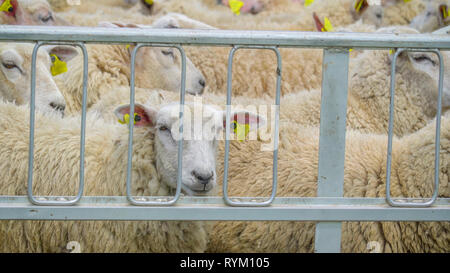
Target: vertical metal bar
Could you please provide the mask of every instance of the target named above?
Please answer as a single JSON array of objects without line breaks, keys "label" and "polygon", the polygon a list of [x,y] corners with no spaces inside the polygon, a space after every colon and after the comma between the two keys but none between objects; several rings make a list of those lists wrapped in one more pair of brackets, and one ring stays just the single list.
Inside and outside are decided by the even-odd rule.
[{"label": "vertical metal bar", "polygon": [[[225,155],[224,162],[223,196],[225,204],[232,206],[267,206],[271,204],[275,198],[276,194],[277,186],[278,147],[279,135],[279,112],[280,104],[281,82],[281,74],[282,62],[281,55],[277,47],[259,46],[234,46],[231,50],[229,55],[228,64],[227,87],[226,125]],[[236,51],[241,48],[254,49],[266,49],[274,51],[277,57],[277,66],[276,75],[277,79],[275,105],[276,105],[275,114],[274,146],[273,159],[272,191],[270,197],[266,200],[262,202],[241,202],[243,201],[236,202],[230,199],[228,195],[228,184],[229,152],[230,116],[231,118],[231,102],[232,80],[232,68],[233,58]]]},{"label": "vertical metal bar", "polygon": [[[127,199],[132,205],[141,206],[155,206],[174,205],[181,195],[182,173],[182,164],[183,142],[183,122],[185,98],[186,72],[186,55],[183,48],[179,45],[170,45],[170,47],[177,48],[181,55],[181,87],[179,120],[180,124],[179,131],[181,137],[178,141],[178,159],[177,182],[175,195],[170,201],[143,201],[137,200],[132,196],[131,181],[133,138],[134,122],[129,122],[128,158],[127,163],[126,191]],[[133,50],[131,56],[131,74],[130,87],[131,85],[130,94],[130,116],[134,118],[135,104],[135,64],[137,51],[142,47],[160,47],[162,46],[167,47],[167,45],[153,44],[138,44]]]},{"label": "vertical metal bar", "polygon": [[[318,173],[318,182],[317,197],[342,197],[343,193],[345,150],[346,118],[348,82],[348,49],[324,49],[323,64],[323,71],[320,120],[319,154]],[[315,243],[315,252],[340,252],[341,232],[342,222],[320,222],[316,224]]]},{"label": "vertical metal bar", "polygon": [[82,107],[81,132],[80,133],[80,170],[78,194],[72,200],[64,201],[46,200],[48,201],[37,200],[33,195],[33,190],[32,186],[33,180],[34,150],[35,113],[35,98],[36,76],[36,60],[38,49],[44,45],[61,45],[60,43],[38,42],[35,46],[32,53],[31,74],[30,118],[29,152],[28,177],[27,195],[30,202],[35,205],[74,205],[81,199],[84,189],[84,177],[85,137],[86,115],[87,85],[88,75],[88,54],[84,43],[64,44],[68,45],[80,47],[83,53],[83,84]]},{"label": "vertical metal bar", "polygon": [[[438,49],[433,50],[423,49],[425,50],[415,49],[408,49],[400,48],[395,53],[391,65],[390,99],[390,108],[388,132],[388,143],[386,177],[386,200],[389,205],[399,207],[427,207],[432,205],[436,200],[438,195],[439,185],[440,137],[442,106],[443,80],[444,72],[443,57]],[[397,198],[393,199],[390,192],[391,178],[392,147],[393,137],[394,110],[395,88],[395,83],[396,61],[398,57],[401,53],[406,51],[423,52],[428,52],[435,53],[439,59],[439,66],[438,99],[437,107],[436,122],[435,149],[435,166],[433,195],[430,199],[420,198],[414,198],[413,202],[412,202],[405,198]]]}]

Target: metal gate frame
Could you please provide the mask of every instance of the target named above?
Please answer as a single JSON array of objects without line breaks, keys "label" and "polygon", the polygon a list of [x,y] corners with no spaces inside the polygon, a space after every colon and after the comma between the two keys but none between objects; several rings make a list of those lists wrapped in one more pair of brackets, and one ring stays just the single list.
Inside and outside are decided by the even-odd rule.
[{"label": "metal gate frame", "polygon": [[[159,197],[144,197],[142,202],[134,202],[129,196],[100,196],[58,197],[41,197],[35,200],[33,196],[0,196],[0,220],[229,220],[318,221],[316,227],[315,252],[340,252],[341,221],[450,221],[450,198],[436,198],[439,180],[435,179],[435,193],[430,200],[418,199],[392,200],[389,194],[384,198],[344,198],[343,193],[348,72],[349,49],[398,49],[394,59],[402,51],[432,51],[439,55],[439,50],[450,50],[450,36],[425,34],[337,33],[270,31],[193,30],[183,29],[129,29],[119,32],[115,29],[102,28],[14,26],[0,26],[0,42],[14,41],[36,43],[36,48],[43,43],[74,44],[81,47],[85,55],[84,73],[87,74],[87,54],[84,50],[84,44],[135,44],[143,46],[161,46],[176,47],[184,57],[183,45],[198,46],[218,46],[233,47],[230,54],[229,69],[232,64],[232,54],[239,48],[257,48],[274,50],[277,54],[279,70],[282,61],[277,48],[324,48],[318,178],[318,197],[275,197],[276,181],[277,148],[274,153],[274,177],[271,198],[259,204],[253,198],[239,198],[239,202],[232,201],[227,197],[176,197],[168,203],[162,203]],[[436,135],[436,162],[439,167],[440,112],[438,112]],[[132,79],[130,95],[132,117],[134,110],[134,69],[132,69]],[[30,116],[30,138],[34,127],[34,106],[32,101]],[[442,94],[443,65],[440,61],[439,94]],[[227,102],[231,102],[231,73],[229,73]],[[184,87],[182,83],[180,117],[183,117]],[[182,80],[185,80],[186,66],[182,62]],[[391,84],[391,106],[392,111],[394,85]],[[83,99],[82,117],[86,114],[85,99]],[[392,139],[392,118],[388,135]],[[277,101],[279,105],[279,83],[277,83]],[[227,170],[228,149],[225,160],[225,174]],[[85,129],[85,122],[82,118],[82,137]],[[30,140],[30,155],[34,144]],[[127,174],[127,188],[131,179]],[[29,162],[32,171],[33,156]],[[389,180],[385,185],[389,193]],[[392,68],[395,77],[395,60]],[[84,90],[88,81],[84,78]],[[132,168],[129,159],[128,172]],[[439,95],[438,106],[442,102]],[[129,122],[130,130],[134,122]],[[129,154],[132,147],[130,139]],[[34,86],[31,91],[34,97]]]}]

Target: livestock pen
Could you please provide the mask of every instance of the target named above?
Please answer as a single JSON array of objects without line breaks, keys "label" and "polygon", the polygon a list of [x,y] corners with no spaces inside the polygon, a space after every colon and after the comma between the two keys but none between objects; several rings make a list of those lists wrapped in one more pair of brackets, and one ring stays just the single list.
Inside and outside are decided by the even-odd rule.
[{"label": "livestock pen", "polygon": [[[440,127],[444,66],[439,50],[450,50],[450,37],[446,35],[420,34],[384,34],[251,31],[166,29],[129,29],[119,32],[113,29],[101,28],[11,26],[0,26],[0,42],[10,41],[36,43],[32,60],[29,163],[28,184],[28,196],[0,196],[0,220],[167,220],[312,221],[317,222],[314,247],[316,252],[339,252],[341,247],[341,226],[343,221],[450,221],[450,198],[438,198],[439,175]],[[266,198],[256,197],[232,197],[227,195],[228,183],[227,179],[228,169],[229,139],[225,143],[223,197],[181,197],[181,178],[183,141],[178,141],[178,166],[177,189],[174,197],[136,197],[131,195],[131,156],[134,124],[130,121],[127,173],[127,196],[83,196],[84,178],[84,149],[86,118],[87,74],[87,57],[86,44],[137,44],[132,53],[131,69],[130,116],[134,114],[134,82],[136,54],[140,47],[153,46],[174,47],[180,51],[182,58],[181,95],[179,117],[183,116],[184,111],[186,64],[183,46],[214,46],[231,47],[228,68],[227,105],[231,105],[233,55],[236,50],[247,48],[275,51],[277,58],[277,86],[275,99],[276,111],[273,163],[272,194]],[[38,47],[47,44],[66,44],[80,47],[84,54],[84,86],[80,147],[80,178],[78,196],[55,196],[35,197],[32,192],[35,103],[34,99],[36,74],[35,64]],[[343,193],[349,49],[380,50],[396,49],[391,68],[391,96],[387,159],[386,198],[344,198]],[[393,117],[395,81],[395,60],[402,51],[424,51],[436,53],[440,60],[440,70],[436,124],[434,193],[427,199],[391,197],[390,192],[390,171],[393,131]],[[319,145],[318,182],[317,197],[277,197],[278,123],[282,74],[281,67],[282,58],[277,48],[323,48],[323,71]],[[226,126],[226,135],[230,134],[230,126]],[[183,130],[181,118],[180,134]],[[226,117],[230,116],[229,106]]]}]

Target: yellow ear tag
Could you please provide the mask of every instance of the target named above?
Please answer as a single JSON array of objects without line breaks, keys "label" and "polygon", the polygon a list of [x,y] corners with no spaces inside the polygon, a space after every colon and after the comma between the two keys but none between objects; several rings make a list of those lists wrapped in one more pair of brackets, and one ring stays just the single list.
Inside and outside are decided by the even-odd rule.
[{"label": "yellow ear tag", "polygon": [[13,11],[13,7],[10,2],[10,0],[5,0],[1,6],[0,7],[0,11],[8,12],[12,12]]},{"label": "yellow ear tag", "polygon": [[441,14],[443,19],[446,19],[448,16],[448,10],[447,5],[442,5],[438,8],[440,8]]},{"label": "yellow ear tag", "polygon": [[149,4],[147,5],[152,5],[154,1],[152,0],[145,0],[145,3]]},{"label": "yellow ear tag", "polygon": [[394,52],[394,50],[392,49],[389,50],[389,55],[392,55]]},{"label": "yellow ear tag", "polygon": [[358,0],[355,4],[354,9],[358,12],[359,12],[364,2],[364,0]]},{"label": "yellow ear tag", "polygon": [[310,5],[315,1],[313,0],[305,0],[304,5],[306,7]]},{"label": "yellow ear tag", "polygon": [[241,142],[243,142],[246,138],[250,130],[249,125],[247,124],[240,124],[236,121],[234,121],[230,124],[232,124],[233,131],[236,135],[238,140]]},{"label": "yellow ear tag", "polygon": [[236,0],[229,0],[229,5],[232,11],[233,12],[237,15],[241,14],[240,13],[240,10],[244,4],[242,1]]},{"label": "yellow ear tag", "polygon": [[[120,120],[117,121],[121,124],[129,124],[130,116],[129,114],[125,114],[123,120],[118,119]],[[136,121],[140,121],[141,120],[140,115],[139,117],[137,113],[134,113],[134,124],[136,124]]]},{"label": "yellow ear tag", "polygon": [[333,31],[333,28],[331,23],[327,17],[325,17],[324,20],[324,27],[322,28],[322,32],[329,32]]},{"label": "yellow ear tag", "polygon": [[50,54],[53,65],[51,67],[51,72],[53,76],[54,76],[67,72],[68,70],[66,62],[62,61],[54,54]]},{"label": "yellow ear tag", "polygon": [[410,2],[412,0],[404,0],[404,3]]}]

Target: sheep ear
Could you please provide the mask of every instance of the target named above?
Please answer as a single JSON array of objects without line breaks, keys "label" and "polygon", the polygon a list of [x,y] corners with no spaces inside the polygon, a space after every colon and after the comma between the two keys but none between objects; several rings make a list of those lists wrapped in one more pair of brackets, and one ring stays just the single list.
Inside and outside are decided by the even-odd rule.
[{"label": "sheep ear", "polygon": [[117,21],[113,22],[106,21],[102,21],[98,23],[99,28],[100,27],[117,28],[140,28],[140,26],[136,24],[132,23],[125,23]]},{"label": "sheep ear", "polygon": [[[134,122],[135,120],[134,127],[154,127],[156,123],[156,115],[157,111],[150,107],[146,107],[140,104],[136,103],[135,106],[135,115]],[[118,119],[119,123],[126,124],[129,122],[130,118],[129,114],[130,112],[130,105],[123,105],[118,107],[114,112]]]},{"label": "sheep ear", "polygon": [[445,22],[448,16],[448,6],[446,4],[442,4],[440,5],[439,6],[439,11],[440,19],[444,22]]},{"label": "sheep ear", "polygon": [[100,27],[116,28],[120,27],[119,26],[111,22],[104,21],[100,21],[102,22],[99,22],[97,26]]},{"label": "sheep ear", "polygon": [[168,15],[166,15],[162,17],[153,22],[152,27],[155,28],[180,28],[180,25],[177,19],[172,16]]},{"label": "sheep ear", "polygon": [[[237,111],[235,112],[231,112],[230,123],[236,122],[241,125],[248,125],[250,131],[259,129],[260,128],[264,126],[265,126],[266,122],[265,118],[259,115],[246,111]],[[223,111],[223,125],[225,129],[226,123],[226,111]]]},{"label": "sheep ear", "polygon": [[46,46],[46,48],[49,53],[49,54],[53,54],[57,56],[61,61],[67,62],[74,58],[78,55],[78,52],[76,48],[72,46],[60,45],[56,45],[54,46]]},{"label": "sheep ear", "polygon": [[[408,60],[408,52],[403,51],[405,52],[400,53],[397,59],[396,63],[399,64],[400,64]],[[394,57],[395,51],[393,50],[389,50],[388,57],[388,64],[390,65],[392,62]]]}]

